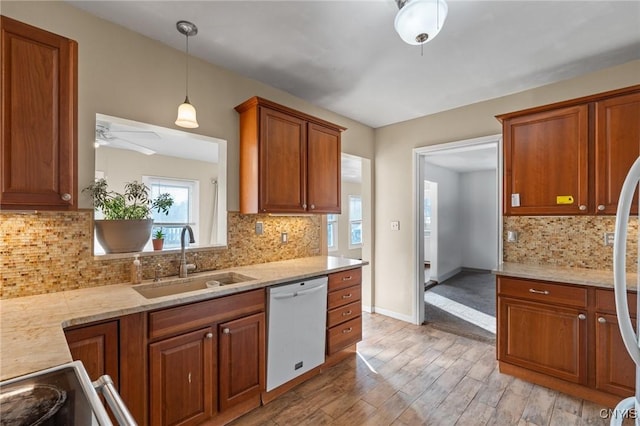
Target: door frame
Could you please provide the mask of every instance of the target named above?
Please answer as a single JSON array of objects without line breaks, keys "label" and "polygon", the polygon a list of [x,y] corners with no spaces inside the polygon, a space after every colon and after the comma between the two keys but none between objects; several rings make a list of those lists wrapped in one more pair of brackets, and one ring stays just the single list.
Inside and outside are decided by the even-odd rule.
[{"label": "door frame", "polygon": [[423,221],[424,211],[423,203],[424,191],[424,157],[437,152],[447,151],[458,152],[476,148],[482,145],[497,144],[497,159],[496,182],[497,190],[498,250],[497,257],[499,265],[503,260],[503,214],[502,210],[503,166],[503,146],[502,133],[487,136],[416,148],[413,149],[413,212],[414,218],[413,223],[414,291],[414,323],[418,325],[423,324],[425,316],[424,297],[424,236],[424,225]]}]

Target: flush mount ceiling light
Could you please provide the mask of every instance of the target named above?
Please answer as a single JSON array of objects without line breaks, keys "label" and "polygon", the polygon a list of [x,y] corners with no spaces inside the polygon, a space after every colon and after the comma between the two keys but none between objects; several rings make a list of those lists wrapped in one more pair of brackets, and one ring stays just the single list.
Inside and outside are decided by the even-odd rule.
[{"label": "flush mount ceiling light", "polygon": [[448,8],[447,4],[445,0],[396,0],[399,10],[396,16],[394,24],[395,28],[402,40],[411,45],[421,45],[435,38],[441,29],[447,16]]},{"label": "flush mount ceiling light", "polygon": [[175,124],[181,127],[188,128],[195,128],[199,127],[196,117],[196,111],[193,105],[189,102],[188,93],[189,63],[189,45],[188,41],[190,36],[194,36],[197,34],[198,30],[195,24],[187,21],[178,21],[176,25],[178,31],[182,34],[186,36],[186,95],[184,103],[181,104],[178,109],[178,115]]}]

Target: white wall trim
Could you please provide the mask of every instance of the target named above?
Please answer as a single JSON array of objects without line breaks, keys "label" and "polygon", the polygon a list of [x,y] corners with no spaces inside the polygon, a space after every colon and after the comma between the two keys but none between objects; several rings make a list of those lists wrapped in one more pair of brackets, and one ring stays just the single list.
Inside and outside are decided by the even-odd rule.
[{"label": "white wall trim", "polygon": [[[413,221],[412,228],[414,248],[413,252],[414,268],[414,308],[413,317],[406,321],[419,325],[424,322],[424,267],[423,263],[424,255],[423,241],[424,226],[422,216],[422,204],[417,201],[422,199],[424,190],[422,159],[424,155],[437,153],[438,151],[457,152],[476,149],[480,146],[497,144],[498,150],[498,161],[497,178],[499,191],[498,196],[499,237],[498,250],[498,262],[502,264],[502,224],[503,220],[502,211],[502,195],[501,191],[502,185],[502,161],[503,157],[502,142],[502,134],[495,134],[486,136],[451,142],[415,148],[413,150],[413,213]],[[400,316],[407,318],[404,314]]]},{"label": "white wall trim", "polygon": [[461,268],[456,268],[443,274],[444,275],[438,275],[435,280],[439,283],[443,282],[461,272],[463,268],[459,267]]},{"label": "white wall trim", "polygon": [[390,317],[399,320],[410,323],[414,323],[414,318],[413,316],[401,314],[396,312],[377,307],[375,307],[374,310],[375,313]]},{"label": "white wall trim", "polygon": [[369,313],[373,313],[372,307],[368,305],[362,305],[362,310]]}]

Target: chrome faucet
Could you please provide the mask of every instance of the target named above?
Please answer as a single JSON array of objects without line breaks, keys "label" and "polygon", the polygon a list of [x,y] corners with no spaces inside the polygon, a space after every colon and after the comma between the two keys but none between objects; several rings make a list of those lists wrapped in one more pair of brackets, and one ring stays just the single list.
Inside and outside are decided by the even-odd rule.
[{"label": "chrome faucet", "polygon": [[180,240],[181,246],[181,258],[179,270],[179,278],[186,278],[188,274],[188,271],[196,269],[196,264],[186,264],[185,241],[184,242],[186,230],[189,234],[189,243],[195,243],[194,235],[192,228],[188,225],[186,225],[182,228]]}]

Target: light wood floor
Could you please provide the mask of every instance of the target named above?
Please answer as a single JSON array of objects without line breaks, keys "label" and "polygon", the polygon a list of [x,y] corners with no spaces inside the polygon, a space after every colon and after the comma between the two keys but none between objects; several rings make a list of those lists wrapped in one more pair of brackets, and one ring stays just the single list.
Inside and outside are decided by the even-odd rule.
[{"label": "light wood floor", "polygon": [[346,360],[320,375],[304,383],[270,403],[238,419],[233,425],[486,425],[607,425],[608,421],[600,418],[600,406],[498,373],[494,346],[434,329],[428,326],[417,326],[375,314],[364,314],[363,321],[364,340],[358,346],[359,357]]}]

